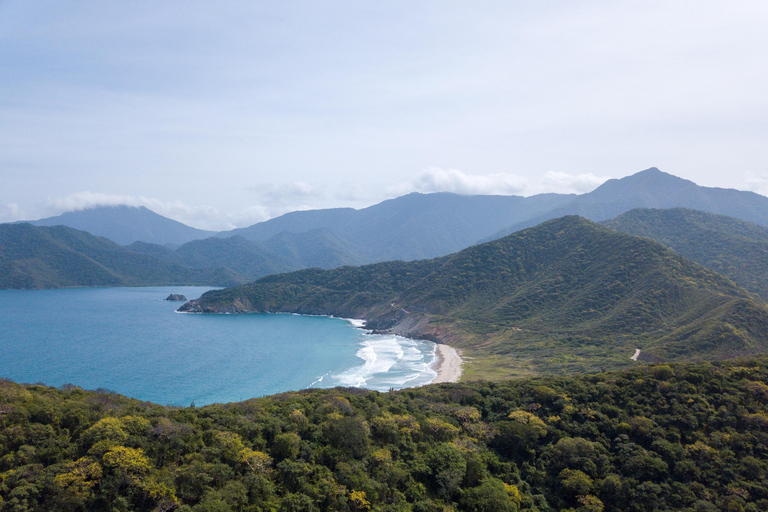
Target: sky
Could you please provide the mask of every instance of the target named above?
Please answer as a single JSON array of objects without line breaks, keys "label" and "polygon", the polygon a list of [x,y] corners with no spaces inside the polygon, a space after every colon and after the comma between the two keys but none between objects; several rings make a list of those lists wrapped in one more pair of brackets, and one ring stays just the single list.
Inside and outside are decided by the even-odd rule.
[{"label": "sky", "polygon": [[144,205],[161,214],[199,228],[220,230],[246,226],[296,209],[367,206],[405,193],[446,191],[465,194],[585,193],[611,178],[625,177],[652,166],[702,185],[768,192],[768,2],[746,0],[731,4],[717,1],[387,1],[261,1],[253,2],[0,0],[0,222],[39,218],[102,204]]}]

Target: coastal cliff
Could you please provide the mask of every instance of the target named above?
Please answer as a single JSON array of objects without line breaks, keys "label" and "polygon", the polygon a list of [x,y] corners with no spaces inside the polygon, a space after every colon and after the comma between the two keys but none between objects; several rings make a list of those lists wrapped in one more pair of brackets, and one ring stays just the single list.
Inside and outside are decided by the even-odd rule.
[{"label": "coastal cliff", "polygon": [[401,308],[378,315],[380,308],[372,308],[368,310],[336,308],[332,307],[325,309],[284,308],[269,310],[255,306],[246,297],[237,297],[231,303],[223,304],[209,303],[204,298],[188,301],[177,311],[189,313],[222,314],[255,313],[291,313],[311,315],[320,315],[350,318],[358,318],[365,321],[364,328],[376,334],[391,334],[414,339],[420,339],[432,341],[439,343],[451,344],[457,341],[457,337],[446,329],[442,329],[430,324],[430,315],[421,312],[411,313]]}]

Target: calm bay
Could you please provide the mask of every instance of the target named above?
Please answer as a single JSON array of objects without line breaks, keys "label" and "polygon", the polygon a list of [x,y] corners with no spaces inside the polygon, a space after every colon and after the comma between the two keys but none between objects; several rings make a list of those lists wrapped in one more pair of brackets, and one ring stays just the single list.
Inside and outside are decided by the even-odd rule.
[{"label": "calm bay", "polygon": [[14,381],[59,386],[69,383],[88,389],[104,388],[133,397],[162,404],[187,406],[235,401],[309,387],[355,386],[385,391],[427,384],[436,376],[432,366],[436,349],[432,343],[385,335],[370,335],[345,319],[282,314],[201,315],[176,313],[180,303],[162,300],[172,293],[180,293],[192,300],[208,289],[199,287],[153,287],[149,288],[86,288],[24,291],[0,290],[0,376]]}]

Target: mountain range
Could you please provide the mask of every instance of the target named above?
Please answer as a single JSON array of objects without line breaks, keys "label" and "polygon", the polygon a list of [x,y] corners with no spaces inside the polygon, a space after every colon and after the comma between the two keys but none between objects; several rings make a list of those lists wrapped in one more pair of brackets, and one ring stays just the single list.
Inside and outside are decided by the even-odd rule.
[{"label": "mountain range", "polygon": [[[620,180],[611,180],[591,193],[580,196],[548,194],[528,198],[497,196],[463,196],[452,194],[411,194],[360,210],[349,208],[294,212],[250,227],[217,234],[197,230],[158,215],[144,208],[106,207],[67,214],[58,218],[45,219],[37,223],[70,222],[82,226],[98,226],[101,231],[116,231],[123,242],[144,233],[148,239],[180,241],[193,236],[206,236],[177,246],[135,241],[124,249],[152,258],[141,261],[151,262],[155,259],[195,270],[197,276],[203,268],[216,279],[206,284],[234,284],[257,279],[266,275],[314,267],[329,269],[345,265],[358,265],[385,260],[409,260],[440,256],[461,250],[492,231],[497,235],[511,228],[497,229],[512,222],[525,226],[534,215],[544,218],[563,208],[577,209],[599,218],[636,204],[665,205],[675,201],[730,213],[762,222],[766,216],[768,198],[745,192],[701,187],[653,168]],[[655,239],[685,256],[725,275],[741,286],[764,297],[768,296],[765,226],[737,219],[689,210],[638,210],[631,214],[606,223],[614,229]],[[72,279],[52,273],[45,279],[39,266],[33,279],[5,279],[4,286],[72,286]],[[102,277],[92,282],[107,286],[113,282]],[[29,262],[16,264],[21,269]],[[126,225],[133,235],[127,236]],[[86,282],[77,277],[74,282]]]},{"label": "mountain range", "polygon": [[197,230],[153,213],[144,208],[106,207],[74,212],[36,222],[47,224],[62,223],[125,244],[133,251],[155,256],[167,261],[198,268],[226,267],[250,280],[272,273],[315,267],[330,269],[343,265],[356,265],[392,260],[412,260],[438,257],[458,251],[482,241],[488,241],[553,218],[574,214],[596,221],[608,220],[633,208],[660,208],[683,207],[729,216],[768,227],[768,198],[749,192],[703,187],[652,168],[622,179],[610,180],[592,192],[581,195],[543,194],[530,197],[508,196],[465,196],[447,193],[423,194],[414,193],[358,210],[345,208],[293,212],[249,227],[216,233]]},{"label": "mountain range", "polygon": [[365,319],[367,329],[444,342],[465,349],[472,358],[471,368],[485,378],[496,373],[504,376],[601,369],[628,365],[635,349],[641,349],[641,359],[653,361],[725,358],[768,351],[768,307],[735,283],[651,240],[621,233],[576,216],[566,216],[445,257],[408,262],[396,261],[330,270],[312,269],[265,277],[251,284],[205,293],[199,300],[187,302],[180,311],[212,313],[253,312],[284,312],[331,315]]},{"label": "mountain range", "polygon": [[[361,210],[345,209],[296,212],[248,228],[190,241],[178,247],[135,241],[126,247],[86,232],[62,226],[49,227],[20,223],[0,225],[0,288],[48,288],[74,286],[122,286],[194,284],[237,287],[212,293],[184,306],[185,310],[206,312],[281,311],[366,318],[369,329],[447,342],[466,350],[474,358],[467,371],[485,377],[603,369],[630,364],[629,357],[638,348],[644,360],[710,359],[759,353],[767,350],[768,228],[755,222],[684,208],[630,210],[600,224],[569,214],[485,243],[442,255],[447,248],[460,246],[517,218],[545,215],[579,203],[596,218],[634,204],[632,197],[654,205],[666,205],[682,189],[680,202],[705,198],[703,206],[760,221],[766,198],[748,193],[703,188],[652,169],[631,177],[607,183],[590,195],[515,197],[412,194]],[[627,199],[625,203],[610,200],[607,190]],[[632,190],[619,194],[626,183],[638,185]],[[650,190],[667,187],[655,200]],[[138,212],[146,218],[158,220],[149,210]],[[436,252],[434,258],[415,257]]]}]

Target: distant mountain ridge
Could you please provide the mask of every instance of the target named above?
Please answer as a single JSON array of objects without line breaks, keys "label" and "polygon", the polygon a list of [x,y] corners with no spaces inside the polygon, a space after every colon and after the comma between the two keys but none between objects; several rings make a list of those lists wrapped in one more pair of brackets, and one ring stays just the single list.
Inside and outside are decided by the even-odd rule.
[{"label": "distant mountain ridge", "polygon": [[551,210],[540,216],[533,216],[520,223],[513,224],[485,239],[491,240],[540,223],[550,219],[568,215],[578,215],[597,222],[614,218],[630,210],[638,208],[685,208],[732,217],[764,226],[768,226],[768,198],[753,192],[699,186],[693,182],[671,175],[653,167],[624,178],[609,180],[593,191],[576,197],[567,204]]},{"label": "distant mountain ridge", "polygon": [[251,280],[274,273],[291,271],[309,267],[332,268],[352,264],[359,264],[362,260],[350,243],[332,231],[325,228],[318,228],[299,235],[283,232],[262,242],[248,240],[239,235],[226,238],[212,237],[187,243],[175,250],[162,246],[137,242],[126,247],[135,252],[151,255],[167,261],[195,268],[226,267]]},{"label": "distant mountain ridge", "polygon": [[659,208],[684,207],[729,216],[768,227],[768,198],[753,193],[727,189],[701,187],[690,181],[651,168],[625,178],[608,181],[590,193],[580,195],[544,194],[529,197],[511,196],[466,196],[449,193],[421,194],[415,193],[389,200],[363,209],[341,208],[292,212],[248,227],[216,233],[195,229],[155,214],[144,208],[107,207],[66,214],[36,223],[65,223],[131,246],[131,250],[155,256],[170,262],[201,268],[228,267],[250,279],[255,279],[273,273],[314,267],[331,268],[393,260],[409,261],[437,257],[456,252],[480,242],[492,240],[554,218],[575,214],[596,221],[606,221],[634,208]]},{"label": "distant mountain ridge", "polygon": [[567,216],[445,257],[408,262],[390,262],[327,270],[312,269],[266,277],[250,284],[204,294],[199,300],[186,303],[181,310],[196,312],[286,312],[366,318],[368,328],[412,337],[441,340],[467,350],[476,366],[517,375],[533,367],[538,372],[579,371],[625,365],[636,348],[642,348],[641,357],[650,360],[707,359],[768,352],[768,306],[753,299],[749,293],[716,273],[686,259],[655,242],[617,232],[576,216]]},{"label": "distant mountain ridge", "polygon": [[386,261],[393,259],[412,260],[439,256],[457,251],[475,243],[480,235],[492,233],[499,228],[547,211],[567,202],[572,196],[557,194],[542,194],[530,197],[512,196],[468,196],[449,193],[420,194],[413,193],[358,210],[341,209],[294,212],[245,228],[219,234],[219,236],[238,234],[250,240],[261,241],[282,232],[301,234],[311,229],[329,228],[354,245],[364,262]]},{"label": "distant mountain ridge", "polygon": [[205,269],[194,269],[159,259],[153,256],[133,252],[105,238],[93,236],[89,233],[64,226],[36,226],[26,223],[0,224],[0,289],[38,289],[89,286],[211,285],[225,286],[245,282],[244,278],[231,270],[219,268]]},{"label": "distant mountain ridge", "polygon": [[170,244],[178,246],[193,240],[214,236],[215,232],[193,228],[182,223],[162,216],[144,207],[134,207],[123,205],[115,206],[102,206],[67,212],[58,216],[27,222],[37,226],[51,226],[62,225],[107,238],[121,245],[128,245],[137,241],[162,245]]}]

